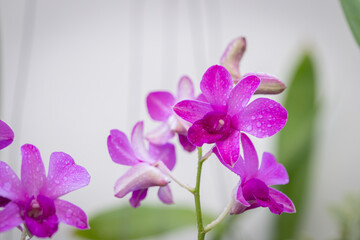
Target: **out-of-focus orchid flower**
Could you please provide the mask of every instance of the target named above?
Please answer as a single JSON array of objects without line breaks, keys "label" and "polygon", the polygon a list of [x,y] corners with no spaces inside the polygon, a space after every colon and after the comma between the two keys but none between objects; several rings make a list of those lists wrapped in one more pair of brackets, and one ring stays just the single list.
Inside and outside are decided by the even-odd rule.
[{"label": "out-of-focus orchid flower", "polygon": [[260,80],[256,75],[251,75],[244,78],[233,88],[233,83],[232,78],[228,71],[222,66],[216,65],[211,67],[205,72],[200,85],[201,91],[208,102],[204,102],[193,100],[185,100],[178,103],[173,108],[176,114],[185,120],[193,124],[188,131],[188,138],[191,143],[197,146],[201,146],[205,143],[216,143],[217,148],[225,163],[231,166],[238,160],[240,148],[239,144],[240,140],[240,131],[245,132],[257,137],[262,138],[272,136],[283,128],[287,120],[287,111],[278,103],[272,100],[265,98],[259,98],[253,101],[249,104],[250,99],[260,84]]},{"label": "out-of-focus orchid flower", "polygon": [[59,199],[59,197],[73,191],[88,185],[90,177],[86,169],[75,164],[73,159],[68,155],[62,152],[55,152],[51,154],[49,166],[48,175],[46,178],[44,165],[41,159],[40,153],[36,147],[30,144],[22,145],[21,150],[22,154],[21,181],[9,166],[4,162],[0,161],[0,200],[4,208],[0,212],[0,232],[6,231],[15,227],[19,227],[23,222],[31,234],[40,237],[50,237],[57,231],[59,222],[62,222],[80,229],[89,229],[86,213],[80,208],[67,201]]},{"label": "out-of-focus orchid flower", "polygon": [[148,111],[150,116],[153,120],[162,122],[159,127],[146,134],[146,139],[154,144],[160,145],[165,144],[177,133],[179,138],[179,141],[182,145],[185,150],[190,152],[197,148],[187,140],[187,130],[191,124],[178,117],[172,110],[173,105],[182,100],[189,99],[195,99],[193,83],[189,77],[184,76],[179,80],[177,92],[177,96],[175,98],[170,92],[164,91],[151,92],[148,96],[146,100]]},{"label": "out-of-focus orchid flower", "polygon": [[[268,207],[273,214],[281,214],[282,212],[291,213],[295,213],[295,207],[291,200],[283,193],[268,186],[275,185],[280,185],[287,184],[289,180],[287,172],[285,168],[282,164],[277,163],[275,158],[271,153],[264,152],[260,167],[256,151],[251,141],[243,132],[241,135],[241,141],[244,153],[244,159],[240,156],[233,168],[229,167],[228,168],[241,177],[235,195],[235,201],[229,214],[239,214],[247,210],[259,207]],[[216,149],[214,151],[221,161],[224,162]]]},{"label": "out-of-focus orchid flower", "polygon": [[4,122],[0,120],[0,150],[6,147],[11,144],[14,138],[14,134],[11,128]]},{"label": "out-of-focus orchid flower", "polygon": [[166,173],[159,166],[165,166],[171,171],[176,163],[175,146],[169,143],[162,145],[158,145],[149,143],[149,149],[146,150],[143,133],[143,122],[138,122],[134,127],[131,134],[131,144],[124,133],[118,130],[111,130],[107,143],[110,156],[115,163],[132,166],[129,170],[116,181],[114,188],[115,197],[121,198],[131,192],[132,192],[132,196],[130,199],[131,206],[135,208],[139,206],[141,201],[146,197],[148,188],[154,186],[159,186],[158,196],[161,201],[167,204],[173,203],[171,191],[168,185],[170,179]]}]

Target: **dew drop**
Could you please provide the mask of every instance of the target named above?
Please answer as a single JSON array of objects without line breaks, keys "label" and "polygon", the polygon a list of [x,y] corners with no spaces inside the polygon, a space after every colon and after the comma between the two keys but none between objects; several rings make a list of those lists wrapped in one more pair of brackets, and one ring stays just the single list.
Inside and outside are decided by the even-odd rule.
[{"label": "dew drop", "polygon": [[55,180],[55,183],[58,184],[60,183],[59,180]]},{"label": "dew drop", "polygon": [[270,127],[273,125],[269,124],[266,126],[270,128]]},{"label": "dew drop", "polygon": [[260,114],[258,117],[258,118],[262,119],[264,117]]},{"label": "dew drop", "polygon": [[255,116],[252,116],[251,119],[254,120],[255,120]]},{"label": "dew drop", "polygon": [[247,131],[251,131],[252,130],[252,126],[250,125],[249,124],[246,128]]},{"label": "dew drop", "polygon": [[11,184],[8,182],[6,182],[3,186],[5,191],[9,191],[11,188]]},{"label": "dew drop", "polygon": [[273,105],[271,104],[270,103],[269,108],[273,108]]},{"label": "dew drop", "polygon": [[257,127],[261,127],[262,124],[259,122],[257,122],[256,125]]},{"label": "dew drop", "polygon": [[66,213],[66,217],[68,218],[72,217],[72,210],[70,209],[68,209]]}]

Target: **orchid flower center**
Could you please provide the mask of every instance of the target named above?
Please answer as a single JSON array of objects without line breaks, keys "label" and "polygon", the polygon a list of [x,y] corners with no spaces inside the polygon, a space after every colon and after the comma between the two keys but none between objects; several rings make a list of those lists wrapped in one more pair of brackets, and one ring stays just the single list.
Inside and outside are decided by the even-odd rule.
[{"label": "orchid flower center", "polygon": [[205,127],[206,131],[212,134],[217,134],[221,133],[225,134],[231,130],[231,117],[226,114],[214,111],[209,113],[205,115],[203,119],[205,123]]},{"label": "orchid flower center", "polygon": [[40,222],[52,215],[54,215],[56,211],[55,208],[54,201],[51,199],[47,197],[42,195],[39,195],[35,198],[34,196],[30,199],[29,200],[25,207],[25,217],[34,219],[35,220]]},{"label": "orchid flower center", "polygon": [[27,213],[27,216],[33,218],[37,218],[43,214],[43,210],[40,206],[40,205],[36,199],[32,199],[31,203],[30,204],[32,209]]},{"label": "orchid flower center", "polygon": [[242,191],[243,191],[243,194],[246,201],[249,201],[259,199],[265,201],[267,201],[269,198],[269,190],[266,184],[262,181],[258,179],[254,178],[252,178],[244,183]]}]

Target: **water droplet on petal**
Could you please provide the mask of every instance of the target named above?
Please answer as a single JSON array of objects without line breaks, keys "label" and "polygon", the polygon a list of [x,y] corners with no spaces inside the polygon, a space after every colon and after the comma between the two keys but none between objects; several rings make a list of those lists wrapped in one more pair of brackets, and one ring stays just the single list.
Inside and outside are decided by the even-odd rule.
[{"label": "water droplet on petal", "polygon": [[261,119],[264,117],[260,114],[258,117]]},{"label": "water droplet on petal", "polygon": [[257,122],[256,125],[257,127],[261,127],[262,124],[259,122]]},{"label": "water droplet on petal", "polygon": [[249,124],[246,128],[246,131],[251,131],[252,130],[252,126],[250,125]]},{"label": "water droplet on petal", "polygon": [[269,128],[273,126],[270,124],[268,124],[267,127],[269,127]]},{"label": "water droplet on petal", "polygon": [[60,183],[59,180],[55,180],[55,183],[58,184]]},{"label": "water droplet on petal", "polygon": [[66,213],[66,217],[68,218],[72,217],[72,210],[70,209],[68,209]]},{"label": "water droplet on petal", "polygon": [[8,182],[6,182],[3,186],[5,191],[9,191],[11,188],[11,184]]},{"label": "water droplet on petal", "polygon": [[270,103],[269,108],[273,108],[273,104],[271,104]]},{"label": "water droplet on petal", "polygon": [[255,116],[252,116],[251,119],[254,120],[255,120]]}]

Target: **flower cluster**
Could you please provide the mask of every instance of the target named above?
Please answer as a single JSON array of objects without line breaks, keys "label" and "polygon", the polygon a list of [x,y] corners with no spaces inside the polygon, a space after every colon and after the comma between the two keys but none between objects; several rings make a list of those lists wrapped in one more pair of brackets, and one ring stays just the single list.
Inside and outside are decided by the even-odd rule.
[{"label": "flower cluster", "polygon": [[[229,44],[220,61],[221,65],[211,66],[204,74],[200,83],[201,94],[195,97],[193,84],[189,77],[182,77],[179,82],[176,97],[168,91],[151,92],[147,97],[146,101],[149,114],[153,120],[161,122],[160,126],[146,134],[145,138],[149,143],[149,150],[146,149],[143,139],[143,122],[136,124],[131,135],[131,145],[124,133],[118,130],[112,130],[108,140],[108,147],[110,155],[113,161],[120,164],[133,166],[125,174],[118,179],[115,185],[115,196],[121,198],[132,191],[130,202],[133,207],[138,207],[141,200],[145,198],[148,188],[152,186],[159,186],[159,199],[165,203],[172,203],[171,193],[168,185],[171,179],[177,181],[171,173],[175,163],[175,157],[174,146],[169,142],[177,133],[180,142],[184,149],[190,152],[204,144],[215,144],[208,155],[214,152],[222,164],[240,177],[240,181],[234,194],[234,199],[230,214],[237,214],[258,207],[268,207],[272,213],[278,214],[295,212],[295,208],[288,196],[268,186],[288,183],[288,176],[285,167],[278,163],[272,154],[264,153],[260,168],[256,151],[250,139],[246,134],[261,138],[269,137],[277,133],[285,126],[287,119],[287,110],[276,101],[266,98],[257,98],[251,101],[254,94],[276,94],[281,92],[285,89],[285,85],[275,77],[265,73],[250,73],[240,76],[239,63],[246,48],[246,42],[244,38],[237,38]],[[186,187],[189,191],[194,193],[194,188]],[[243,152],[243,158],[241,154],[241,145]],[[166,194],[161,193],[166,189]]]},{"label": "flower cluster", "polygon": [[[61,152],[55,152],[51,155],[49,164],[48,175],[45,174],[45,168],[41,158],[39,151],[34,145],[26,144],[21,147],[22,158],[21,173],[21,181],[7,163],[0,161],[0,208],[4,208],[0,211],[0,233],[17,227],[31,235],[39,237],[51,237],[58,229],[59,221],[80,229],[89,229],[87,217],[84,211],[77,206],[67,201],[59,199],[63,195],[88,185],[90,177],[86,169],[75,164],[74,160],[68,154]],[[5,147],[12,142],[14,135],[10,127],[0,120],[0,142],[1,148]],[[25,230],[20,225],[24,224]]]}]

